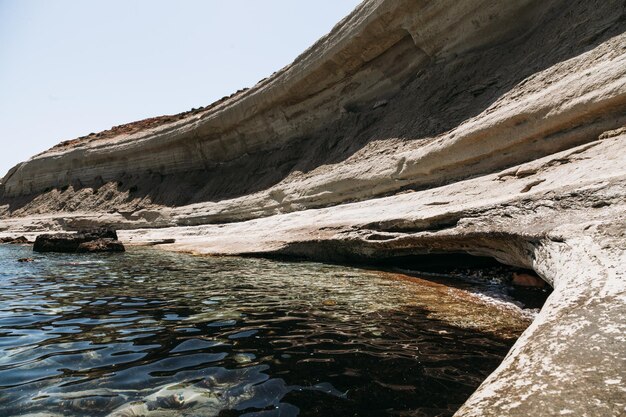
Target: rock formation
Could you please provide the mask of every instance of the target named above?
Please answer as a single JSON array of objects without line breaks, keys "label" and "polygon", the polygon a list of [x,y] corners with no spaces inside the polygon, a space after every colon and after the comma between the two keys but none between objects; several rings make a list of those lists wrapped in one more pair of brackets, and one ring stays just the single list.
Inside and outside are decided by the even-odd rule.
[{"label": "rock formation", "polygon": [[76,233],[41,234],[37,236],[32,249],[37,252],[51,252],[74,253],[99,252],[124,252],[125,249],[123,245],[118,239],[117,233],[113,230],[106,229],[80,231]]},{"label": "rock formation", "polygon": [[462,1],[367,0],[294,62],[253,87],[199,110],[122,127],[64,143],[11,169],[0,184],[0,234],[33,236],[46,230],[72,230],[103,225],[119,228],[122,241],[139,244],[176,240],[162,248],[200,253],[282,255],[333,261],[369,262],[409,255],[454,252],[491,256],[507,264],[534,270],[555,289],[541,313],[500,366],[456,414],[462,416],[517,416],[540,415],[614,416],[625,413],[626,283],[624,276],[626,236],[626,6],[622,0],[566,0]]},{"label": "rock formation", "polygon": [[4,237],[0,238],[0,243],[9,244],[27,244],[32,243],[24,236],[19,236],[15,237]]}]

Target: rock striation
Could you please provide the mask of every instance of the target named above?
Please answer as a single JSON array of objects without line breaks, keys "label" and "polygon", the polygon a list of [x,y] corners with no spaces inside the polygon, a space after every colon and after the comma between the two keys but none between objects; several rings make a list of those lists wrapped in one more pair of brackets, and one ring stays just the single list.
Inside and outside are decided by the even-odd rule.
[{"label": "rock striation", "polygon": [[504,263],[532,270],[555,289],[541,313],[500,366],[458,412],[458,416],[517,416],[542,415],[617,416],[626,413],[626,359],[626,277],[626,6],[622,0],[570,0],[459,1],[367,0],[294,62],[258,84],[200,110],[152,119],[64,143],[12,168],[0,182],[0,234],[9,237],[104,226],[118,228],[121,240],[129,244],[159,244],[161,248],[204,254],[246,254],[301,257],[334,262],[379,262],[406,256],[452,252],[494,257]]}]

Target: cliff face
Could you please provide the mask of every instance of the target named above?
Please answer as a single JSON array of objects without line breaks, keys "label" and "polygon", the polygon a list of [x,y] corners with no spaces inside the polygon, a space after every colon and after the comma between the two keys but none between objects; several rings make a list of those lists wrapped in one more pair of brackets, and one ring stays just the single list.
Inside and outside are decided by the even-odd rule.
[{"label": "cliff face", "polygon": [[12,169],[1,183],[5,215],[19,216],[44,212],[104,212],[114,209],[126,212],[158,207],[179,208],[165,211],[174,224],[193,224],[244,219],[371,198],[411,189],[420,189],[507,167],[596,139],[604,131],[622,126],[626,120],[624,74],[623,2],[514,1],[505,5],[494,1],[428,2],[404,1],[366,1],[322,39],[290,65],[252,88],[204,110],[181,116],[179,120],[125,134],[89,138],[52,149]]},{"label": "cliff face", "polygon": [[208,254],[276,254],[334,261],[369,261],[436,252],[464,252],[495,257],[506,263],[536,270],[555,290],[537,319],[498,368],[457,414],[475,416],[574,415],[587,416],[618,416],[624,414],[626,283],[623,272],[626,259],[626,6],[623,1],[564,0],[462,1],[368,0],[290,65],[251,88],[196,111],[141,122],[64,143],[13,168],[0,184],[0,234],[16,235],[108,224],[124,230],[119,236],[127,243],[144,244],[165,239],[176,240],[164,248]]}]

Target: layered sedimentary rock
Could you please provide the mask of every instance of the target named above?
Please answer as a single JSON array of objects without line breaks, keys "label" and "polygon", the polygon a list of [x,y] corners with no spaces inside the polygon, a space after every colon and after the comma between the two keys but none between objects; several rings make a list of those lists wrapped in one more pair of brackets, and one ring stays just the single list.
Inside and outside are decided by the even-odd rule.
[{"label": "layered sedimentary rock", "polygon": [[97,226],[115,226],[126,243],[164,243],[164,248],[210,254],[256,254],[305,257],[328,261],[369,262],[430,253],[461,252],[492,256],[505,263],[532,269],[555,288],[540,316],[522,337],[500,367],[457,414],[502,416],[561,415],[617,416],[625,413],[626,287],[624,276],[626,236],[626,15],[624,1],[520,0],[505,2],[471,0],[453,1],[367,0],[290,65],[254,86],[197,111],[151,120],[66,142],[11,169],[0,184],[0,234],[32,236],[44,230],[73,230]]},{"label": "layered sedimentary rock", "polygon": [[83,141],[52,149],[14,168],[2,181],[4,201],[12,204],[6,210],[16,215],[58,211],[118,210],[128,214],[155,207],[186,207],[168,212],[180,224],[231,221],[370,198],[407,189],[423,188],[506,167],[595,139],[601,132],[624,125],[624,58],[620,2],[570,2],[520,1],[505,5],[486,1],[453,2],[378,1],[365,3],[292,64],[243,93],[180,120],[130,134]]}]

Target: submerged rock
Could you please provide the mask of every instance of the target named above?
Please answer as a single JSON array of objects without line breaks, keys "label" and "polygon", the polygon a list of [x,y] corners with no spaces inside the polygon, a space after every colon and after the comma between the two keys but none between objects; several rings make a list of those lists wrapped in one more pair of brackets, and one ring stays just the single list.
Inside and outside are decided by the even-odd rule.
[{"label": "submerged rock", "polygon": [[82,253],[87,252],[121,252],[125,251],[124,245],[120,241],[113,239],[106,238],[104,239],[99,239],[87,242],[81,243],[78,247],[77,251]]},{"label": "submerged rock", "polygon": [[546,286],[546,282],[537,276],[525,273],[513,273],[512,276],[513,277],[512,281],[513,285],[525,287],[533,287],[542,288]]},{"label": "submerged rock", "polygon": [[148,416],[152,415],[157,416],[168,416],[197,415],[194,410],[189,414],[182,414],[181,410],[200,406],[203,410],[202,415],[217,415],[218,411],[226,406],[227,397],[220,398],[214,393],[209,390],[193,385],[171,385],[161,387],[155,392],[139,401],[134,401],[128,404],[123,405],[108,415],[108,417],[125,417]]},{"label": "submerged rock", "polygon": [[121,252],[125,250],[124,246],[118,239],[116,231],[112,229],[97,229],[81,231],[74,233],[43,234],[36,237],[33,250],[39,252],[55,252],[70,253],[93,252]]}]

